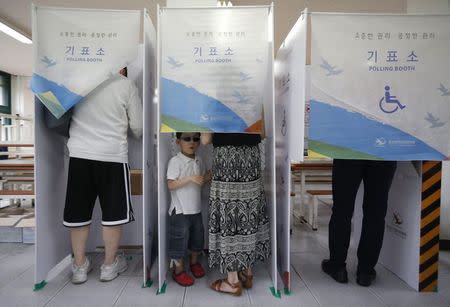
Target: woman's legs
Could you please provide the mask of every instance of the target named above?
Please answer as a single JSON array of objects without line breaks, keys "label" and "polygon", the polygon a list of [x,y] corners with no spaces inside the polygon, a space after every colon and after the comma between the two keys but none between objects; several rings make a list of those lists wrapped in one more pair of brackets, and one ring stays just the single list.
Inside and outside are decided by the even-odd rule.
[{"label": "woman's legs", "polygon": [[228,281],[232,284],[235,284],[239,282],[238,275],[236,271],[232,272],[228,272],[227,277]]}]

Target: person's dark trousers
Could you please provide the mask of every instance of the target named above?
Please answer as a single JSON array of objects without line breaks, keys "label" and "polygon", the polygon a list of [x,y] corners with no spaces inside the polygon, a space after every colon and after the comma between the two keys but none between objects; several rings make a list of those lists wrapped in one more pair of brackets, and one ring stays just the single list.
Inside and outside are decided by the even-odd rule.
[{"label": "person's dark trousers", "polygon": [[358,271],[365,272],[371,272],[377,263],[382,245],[383,240],[388,197],[389,191],[397,165],[395,161],[344,160],[340,159],[334,159],[333,164],[332,184],[333,190],[333,205],[332,214],[329,225],[329,238],[330,260],[336,267],[344,267],[346,263],[347,253],[349,245],[351,233],[351,222],[354,210],[356,195],[362,180],[364,184],[363,217],[361,236],[358,248]]}]

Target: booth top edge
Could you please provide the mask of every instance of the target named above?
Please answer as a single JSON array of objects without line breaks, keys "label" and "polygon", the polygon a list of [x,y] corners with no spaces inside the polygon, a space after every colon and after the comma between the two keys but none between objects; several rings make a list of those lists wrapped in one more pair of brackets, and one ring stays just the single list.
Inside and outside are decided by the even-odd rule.
[{"label": "booth top edge", "polygon": [[[309,11],[305,14],[310,15],[341,15],[372,16],[402,16],[406,17],[417,16],[435,16],[450,17],[450,13],[431,13],[433,14],[421,13],[408,14],[400,13],[363,13],[365,12],[360,13],[356,13],[336,12],[313,12]],[[302,15],[306,12],[302,11]]]},{"label": "booth top edge", "polygon": [[203,6],[183,7],[160,7],[160,10],[180,10],[205,9],[220,9],[224,10],[229,9],[245,9],[260,8],[264,8],[271,9],[272,6],[270,5],[260,5],[258,6],[239,6],[225,7],[207,6]]},{"label": "booth top edge", "polygon": [[71,11],[69,10],[84,11],[92,11],[113,12],[128,12],[133,13],[137,12],[141,13],[143,11],[147,9],[144,7],[141,9],[133,9],[135,10],[127,9],[112,9],[92,8],[84,8],[68,7],[48,6],[42,6],[32,5],[32,9],[51,9],[64,10]]}]

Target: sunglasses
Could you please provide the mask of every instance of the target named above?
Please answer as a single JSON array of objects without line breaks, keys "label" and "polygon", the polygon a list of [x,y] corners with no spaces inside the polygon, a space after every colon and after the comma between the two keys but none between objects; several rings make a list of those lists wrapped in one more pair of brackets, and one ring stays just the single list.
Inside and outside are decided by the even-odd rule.
[{"label": "sunglasses", "polygon": [[198,142],[200,141],[200,137],[196,137],[186,136],[185,137],[181,137],[180,139],[186,142]]}]

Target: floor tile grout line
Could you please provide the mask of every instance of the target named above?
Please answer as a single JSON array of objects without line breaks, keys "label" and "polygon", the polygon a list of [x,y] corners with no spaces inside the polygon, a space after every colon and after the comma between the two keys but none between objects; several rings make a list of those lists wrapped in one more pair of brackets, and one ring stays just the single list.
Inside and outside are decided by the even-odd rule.
[{"label": "floor tile grout line", "polygon": [[48,305],[63,289],[67,286],[70,281],[70,278],[68,278],[62,286],[62,287],[59,288],[54,295],[49,298],[42,306],[44,307]]},{"label": "floor tile grout line", "polygon": [[[390,307],[391,307],[389,303],[385,302],[382,297],[377,291],[370,287],[367,289],[382,302],[385,306]],[[390,272],[387,268],[379,263],[377,264],[383,267],[382,268]],[[399,277],[398,280],[403,282]]]},{"label": "floor tile grout line", "polygon": [[[43,306],[44,307],[48,305],[70,282],[70,272],[69,274],[67,279],[61,288],[59,288],[57,292],[51,297],[49,299]],[[93,265],[97,265],[98,264],[97,261],[102,261],[98,259],[100,258],[100,257],[98,253],[94,252],[92,253],[88,253],[87,256],[90,256],[92,261]],[[62,274],[62,272],[58,273],[61,274]]]},{"label": "floor tile grout line", "polygon": [[[300,277],[300,272],[303,272],[304,267],[305,268],[302,264],[302,262],[298,262],[294,268],[292,264],[291,266],[293,271],[298,275],[300,280],[305,284],[305,288],[307,288],[309,293],[313,296],[316,302],[316,304],[320,305],[320,302],[317,302],[317,300],[314,294],[315,292],[311,291],[310,286],[313,290],[317,284],[314,280],[311,284],[308,283],[311,282],[310,278],[309,280],[309,275],[301,276]],[[377,296],[376,297],[380,300],[380,297],[383,302],[383,306],[391,306],[395,306],[395,302],[394,304],[390,299],[389,296],[382,296],[383,292],[382,289],[381,289],[374,287],[369,288],[370,292],[376,291],[375,292],[370,294]],[[54,296],[49,301],[47,297],[45,300],[48,300],[46,304],[46,305],[51,304],[50,301],[55,301],[55,297],[58,297],[58,300],[61,296],[61,290],[67,286],[67,284],[71,280],[67,281],[64,285],[64,280],[60,280],[57,284],[52,284],[57,286],[58,288],[54,289],[52,292],[56,290],[58,290]],[[188,295],[192,292],[186,292],[184,301],[183,305],[188,305],[189,303],[189,299]],[[351,261],[348,262],[354,267],[355,265],[356,267],[356,262],[357,260],[354,256]],[[440,297],[437,299],[437,303],[442,304],[440,303],[445,302],[445,295],[444,297]],[[386,272],[390,274],[394,277],[398,277],[396,276],[386,268],[380,264],[380,265]],[[321,251],[317,251],[315,252],[309,252],[309,254],[313,254],[322,255],[325,253]],[[303,252],[298,252],[296,253],[290,253],[292,254],[296,254],[298,258],[302,257]],[[403,282],[398,278],[395,279],[399,283],[403,283],[404,285],[408,285],[407,284]],[[64,273],[64,272],[59,273],[66,275],[62,277],[70,276],[68,272]],[[123,290],[121,296],[120,294],[119,299],[124,297],[124,291],[126,291],[127,290]],[[444,276],[444,281],[448,281],[448,276]],[[27,274],[28,276],[27,269],[25,272],[18,276],[23,276],[23,274]],[[252,295],[254,293],[250,293],[250,300],[253,298]],[[355,285],[355,281],[356,280],[352,279],[352,284]],[[255,302],[251,302],[252,306],[256,304],[257,300]],[[94,257],[100,261],[100,257],[101,258],[99,255],[98,257]],[[391,302],[387,305],[386,304],[383,300],[383,299],[387,302]],[[118,305],[117,300],[116,301],[115,305],[117,306]],[[299,281],[294,284],[299,285]],[[309,240],[313,239],[312,237],[307,239]],[[7,283],[8,287],[9,287],[10,283]],[[127,285],[126,284],[124,289],[126,289]],[[306,280],[308,280],[309,281],[307,284]],[[355,253],[355,250],[351,251]],[[365,289],[359,289],[361,290],[359,291],[363,290]],[[308,278],[305,280],[304,278]],[[129,282],[128,280],[128,284],[130,284]],[[43,293],[46,297],[45,293]],[[191,306],[189,305],[189,307],[193,307]],[[445,303],[444,305],[441,306],[445,306]],[[59,288],[60,290],[57,289]],[[317,296],[320,297],[322,296]]]},{"label": "floor tile grout line", "polygon": [[305,285],[305,286],[312,296],[318,305],[322,307],[323,306],[320,302],[316,296],[316,295],[309,286],[307,282],[302,278],[300,274],[295,267],[291,264],[291,267],[300,279],[301,280],[302,280]]},{"label": "floor tile grout line", "polygon": [[181,303],[181,307],[184,307],[186,296],[188,289],[186,286],[183,293],[183,295]]},{"label": "floor tile grout line", "polygon": [[116,299],[115,300],[112,306],[112,307],[116,306],[117,303],[124,291],[130,280],[130,278],[129,276],[124,284],[124,286],[120,289]]},{"label": "floor tile grout line", "polygon": [[247,293],[247,297],[250,305],[248,306],[253,306],[253,300],[252,302],[250,291],[246,290],[248,291],[244,291]]},{"label": "floor tile grout line", "polygon": [[13,278],[5,283],[6,284],[0,284],[0,290],[6,286],[12,283],[19,278],[28,271],[28,270],[33,268],[34,264],[31,264],[30,266],[23,271],[21,272]]},{"label": "floor tile grout line", "polygon": [[370,287],[366,287],[367,292],[368,292],[377,298],[380,303],[387,307],[391,306],[386,302],[383,299],[379,294]]}]

